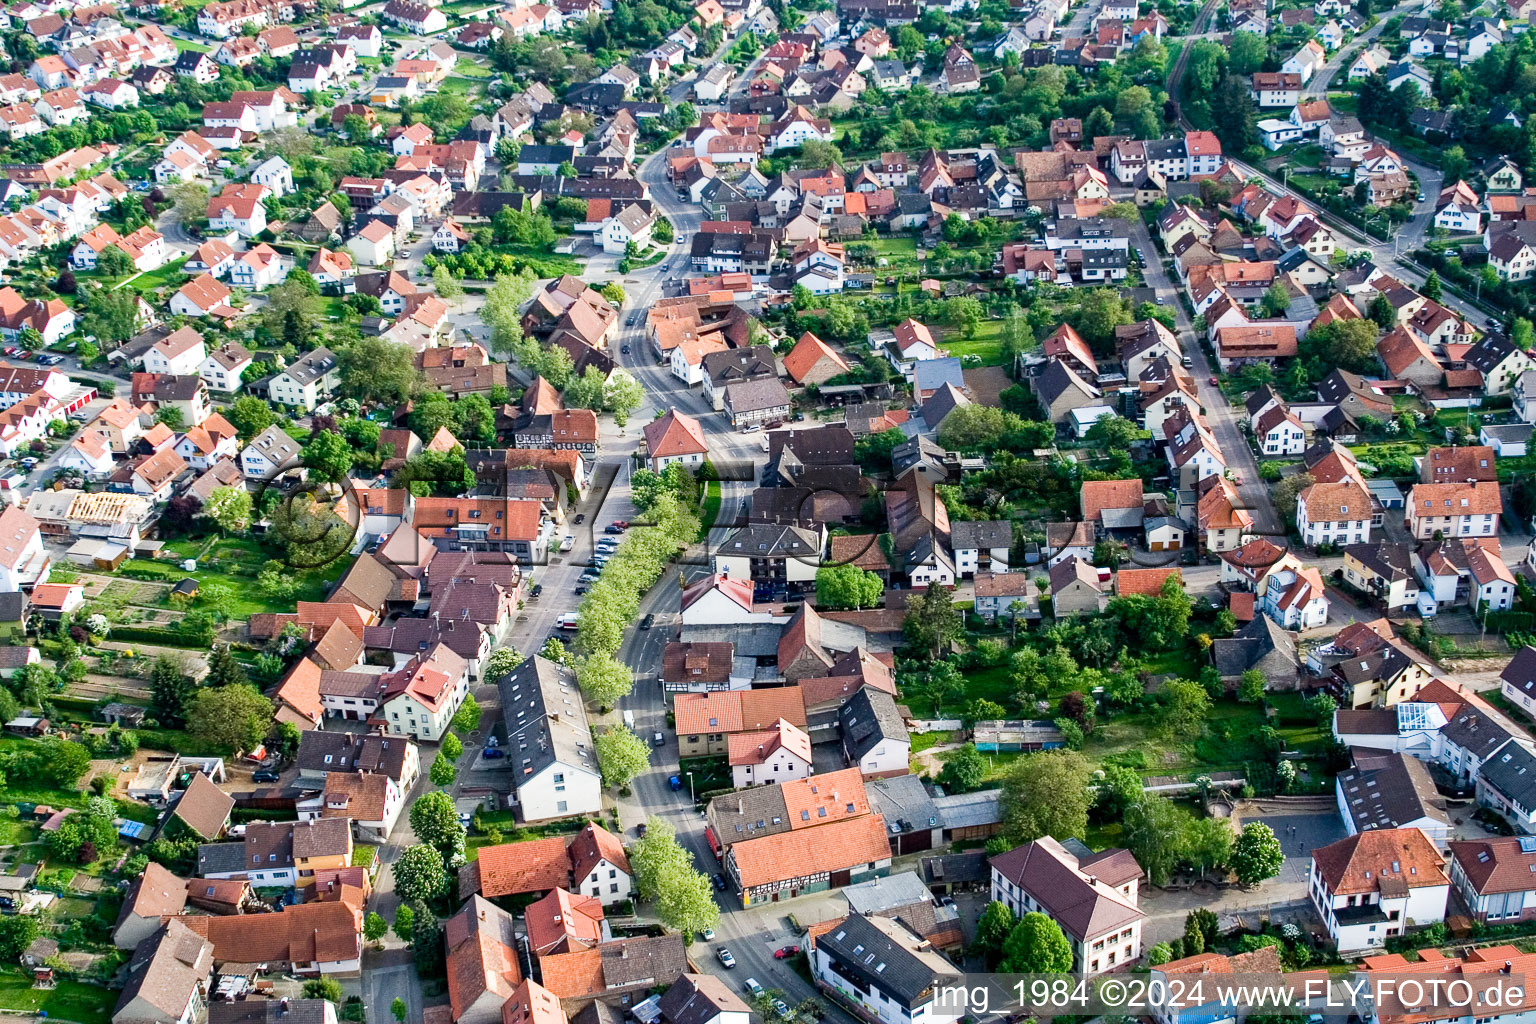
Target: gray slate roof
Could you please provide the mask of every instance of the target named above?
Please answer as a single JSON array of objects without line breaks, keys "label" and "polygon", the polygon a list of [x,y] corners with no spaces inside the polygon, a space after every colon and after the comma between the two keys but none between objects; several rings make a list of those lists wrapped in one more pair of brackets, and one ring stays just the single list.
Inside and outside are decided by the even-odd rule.
[{"label": "gray slate roof", "polygon": [[593,772],[597,770],[584,705],[573,673],[538,654],[522,663],[497,684],[507,739],[505,747],[510,766],[520,779],[531,779],[556,762]]},{"label": "gray slate roof", "polygon": [[891,740],[908,743],[911,739],[891,694],[865,686],[839,709],[839,722],[842,733],[844,751],[850,762],[855,763],[885,740]]}]

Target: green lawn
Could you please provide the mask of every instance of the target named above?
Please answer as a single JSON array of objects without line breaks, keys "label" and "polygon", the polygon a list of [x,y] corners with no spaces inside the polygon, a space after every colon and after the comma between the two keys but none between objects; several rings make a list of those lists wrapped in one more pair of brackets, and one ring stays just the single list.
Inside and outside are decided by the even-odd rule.
[{"label": "green lawn", "polygon": [[478,63],[470,57],[460,57],[455,66],[454,71],[455,75],[468,78],[487,79],[491,78],[493,73],[489,68]]},{"label": "green lawn", "polygon": [[[256,587],[254,577],[269,556],[258,552],[256,557],[238,560],[216,569],[211,566],[226,561],[217,557],[217,546],[214,558],[201,560],[195,573],[186,573],[178,564],[140,559],[132,559],[124,565],[146,575],[172,584],[190,575],[204,585],[216,583],[227,585],[233,593],[227,612],[236,619],[244,619],[261,612],[291,612],[296,601],[318,601],[323,599],[325,580],[337,578],[344,569],[344,564],[335,563],[323,569],[293,571],[301,580],[300,590],[292,597],[279,600],[268,598]],[[172,607],[167,599],[162,599],[163,607]],[[199,607],[195,600],[191,608]]]},{"label": "green lawn", "polygon": [[126,280],[128,285],[142,293],[166,286],[179,286],[187,280],[187,276],[181,269],[187,258],[183,257],[152,271],[147,272]]},{"label": "green lawn", "polygon": [[440,88],[443,93],[466,96],[472,92],[480,90],[484,84],[484,80],[452,76],[443,81]]},{"label": "green lawn", "polygon": [[706,485],[700,520],[701,524],[700,533],[700,540],[705,538],[717,519],[722,505],[721,483],[717,480],[709,480]]},{"label": "green lawn", "polygon": [[975,335],[969,339],[963,338],[959,333],[951,332],[947,333],[942,343],[943,347],[948,350],[951,356],[962,358],[969,356],[977,356],[983,365],[1000,365],[1004,362],[1002,350],[1001,335],[1003,320],[983,320],[977,327]]}]

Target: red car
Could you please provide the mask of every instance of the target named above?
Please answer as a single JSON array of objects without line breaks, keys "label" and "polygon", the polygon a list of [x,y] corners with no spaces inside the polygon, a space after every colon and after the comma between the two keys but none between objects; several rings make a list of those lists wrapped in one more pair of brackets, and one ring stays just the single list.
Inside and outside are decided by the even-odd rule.
[{"label": "red car", "polygon": [[775,951],[774,956],[777,959],[787,959],[796,955],[800,950],[798,946],[790,945],[779,949]]},{"label": "red car", "polygon": [[1212,376],[1208,379],[1208,383],[1212,386],[1218,386],[1219,382],[1218,378],[1216,376]]}]

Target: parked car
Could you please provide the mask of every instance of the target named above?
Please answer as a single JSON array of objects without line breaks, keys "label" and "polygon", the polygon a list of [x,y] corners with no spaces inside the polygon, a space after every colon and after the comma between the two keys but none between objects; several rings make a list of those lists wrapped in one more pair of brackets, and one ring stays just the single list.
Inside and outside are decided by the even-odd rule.
[{"label": "parked car", "polygon": [[576,596],[581,596],[587,593],[588,587],[585,585],[579,585],[574,588],[574,592]]},{"label": "parked car", "polygon": [[573,523],[576,525],[580,525],[585,522],[586,516],[584,513],[578,513],[574,518]]},{"label": "parked car", "polygon": [[717,891],[725,891],[727,887],[723,874],[716,872],[713,877],[713,882],[714,886]]},{"label": "parked car", "polygon": [[734,957],[727,948],[722,948],[717,951],[718,960],[728,969],[734,968],[737,965]]},{"label": "parked car", "polygon": [[640,629],[645,630],[650,630],[653,626],[655,621],[655,617],[654,613],[647,613],[642,619],[640,623]]},{"label": "parked car", "polygon": [[628,343],[621,345],[621,354],[630,354],[630,347]]},{"label": "parked car", "polygon": [[578,582],[589,584],[595,582],[599,578],[599,574],[595,571],[589,570],[582,573],[578,578]]},{"label": "parked car", "polygon": [[763,987],[759,984],[755,978],[748,978],[745,983],[744,988],[751,996],[756,997],[762,995],[764,991]]},{"label": "parked car", "polygon": [[712,941],[715,937],[715,933],[713,929],[707,928],[700,933],[700,937],[705,941]]},{"label": "parked car", "polygon": [[252,777],[253,782],[262,783],[275,783],[279,781],[280,777],[279,773],[270,769],[260,769],[253,773]]},{"label": "parked car", "polygon": [[664,734],[660,731],[655,731],[653,738],[653,746],[658,747],[662,747],[665,743],[665,739]]},{"label": "parked car", "polygon": [[533,584],[531,591],[531,596],[535,598],[539,597],[541,595],[543,588],[542,583]]},{"label": "parked car", "polygon": [[680,777],[676,775],[669,776],[669,782],[670,788],[674,791],[679,791],[681,787],[681,781]]},{"label": "parked car", "polygon": [[791,1016],[790,1010],[787,1004],[781,999],[775,999],[772,1003],[774,1010],[781,1019],[789,1020]]},{"label": "parked car", "polygon": [[616,520],[612,525],[617,527],[622,531],[627,530],[630,525],[629,521],[621,520]]},{"label": "parked car", "polygon": [[505,757],[506,753],[504,749],[499,747],[488,747],[483,750],[483,757],[488,760],[497,759],[501,759]]},{"label": "parked car", "polygon": [[574,545],[574,537],[571,535],[565,535],[559,546],[559,552],[567,552],[573,549]]},{"label": "parked car", "polygon": [[799,947],[790,944],[775,951],[774,957],[781,960],[791,958],[800,952]]},{"label": "parked car", "polygon": [[605,528],[605,533],[612,535],[624,533],[624,529],[616,524],[611,524]]},{"label": "parked car", "polygon": [[643,838],[647,832],[647,824],[644,822],[638,823],[635,830],[638,837]]}]

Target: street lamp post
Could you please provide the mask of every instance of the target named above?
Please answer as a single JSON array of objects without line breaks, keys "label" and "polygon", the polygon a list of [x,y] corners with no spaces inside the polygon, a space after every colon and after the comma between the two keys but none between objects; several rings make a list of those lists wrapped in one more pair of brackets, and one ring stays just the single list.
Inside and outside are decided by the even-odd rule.
[{"label": "street lamp post", "polygon": [[690,791],[690,797],[691,801],[696,803],[696,798],[694,790],[693,772],[686,772],[689,781]]}]

